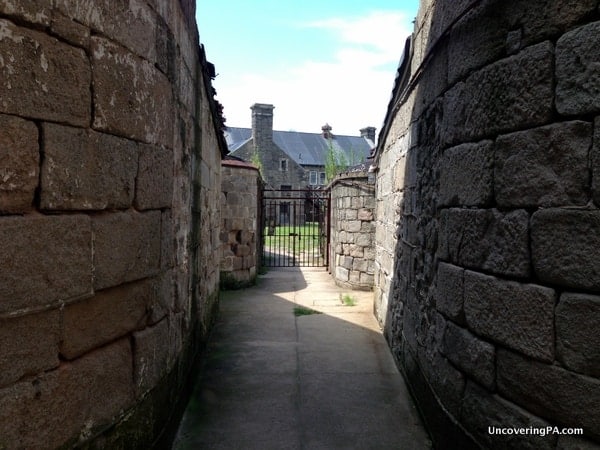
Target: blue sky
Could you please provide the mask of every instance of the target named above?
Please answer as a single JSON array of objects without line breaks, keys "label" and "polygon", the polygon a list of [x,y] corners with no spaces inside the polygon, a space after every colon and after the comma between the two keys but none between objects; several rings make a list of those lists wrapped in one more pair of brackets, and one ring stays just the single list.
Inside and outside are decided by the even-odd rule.
[{"label": "blue sky", "polygon": [[215,64],[218,75],[213,84],[217,91],[217,99],[223,104],[227,126],[250,127],[252,103],[269,103],[274,105],[274,129],[318,132],[325,123],[332,125],[334,134],[359,135],[359,129],[368,126],[381,127],[393,86],[394,77],[406,37],[411,33],[418,6],[418,0],[372,0],[363,2],[302,0],[290,2],[269,0],[223,0],[219,2],[198,0],[196,17],[201,41],[205,46],[208,60]]}]

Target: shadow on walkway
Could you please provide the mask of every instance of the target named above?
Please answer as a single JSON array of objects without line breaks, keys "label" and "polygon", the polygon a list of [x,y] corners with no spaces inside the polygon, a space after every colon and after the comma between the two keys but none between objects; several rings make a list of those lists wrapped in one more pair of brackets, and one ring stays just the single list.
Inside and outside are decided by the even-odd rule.
[{"label": "shadow on walkway", "polygon": [[[173,449],[179,450],[196,449],[427,449],[431,446],[403,380],[394,363],[386,343],[372,314],[372,293],[343,290],[337,287],[324,269],[306,268],[271,269],[256,286],[245,290],[224,292],[222,296],[220,317],[211,338],[206,362],[182,421]],[[353,306],[344,306],[339,294],[349,294],[357,303]],[[299,315],[298,307],[307,307],[323,313]]]}]

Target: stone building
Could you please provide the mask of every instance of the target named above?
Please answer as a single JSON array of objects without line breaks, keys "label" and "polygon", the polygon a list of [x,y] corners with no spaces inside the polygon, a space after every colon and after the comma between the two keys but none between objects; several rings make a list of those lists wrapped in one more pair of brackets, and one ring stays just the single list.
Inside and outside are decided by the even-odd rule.
[{"label": "stone building", "polygon": [[211,85],[214,72],[198,42],[193,0],[140,0],[83,2],[70,0],[0,1],[0,266],[0,448],[167,448],[170,434],[169,423],[176,422],[185,398],[188,375],[211,325],[218,301],[219,249],[220,159],[226,150],[221,119]]},{"label": "stone building", "polygon": [[[600,252],[599,135],[600,119],[600,55],[597,44],[600,22],[597,0],[569,2],[550,0],[487,1],[422,0],[414,31],[405,48],[376,153],[376,310],[393,352],[422,411],[435,444],[441,448],[597,448],[600,441],[600,268],[597,256]],[[547,432],[582,427],[583,436]],[[498,428],[523,428],[523,434],[499,434]]]},{"label": "stone building", "polygon": [[351,165],[363,163],[374,147],[375,135],[375,128],[367,127],[361,130],[361,136],[353,136],[333,135],[331,125],[323,125],[321,133],[311,133],[273,130],[273,105],[265,104],[254,104],[252,108],[252,128],[243,128],[227,127],[226,136],[229,149],[232,155],[260,165],[262,174],[268,189],[294,189],[318,188],[327,184],[325,173],[325,164],[328,151],[331,147],[339,161]]}]

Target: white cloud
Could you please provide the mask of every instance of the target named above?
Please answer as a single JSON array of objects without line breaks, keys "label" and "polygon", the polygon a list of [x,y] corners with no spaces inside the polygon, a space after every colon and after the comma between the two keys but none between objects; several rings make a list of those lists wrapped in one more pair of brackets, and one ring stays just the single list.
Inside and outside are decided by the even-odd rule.
[{"label": "white cloud", "polygon": [[361,127],[372,126],[379,128],[382,124],[393,85],[395,71],[406,37],[409,33],[407,16],[401,12],[381,12],[373,12],[367,16],[355,18],[334,18],[306,24],[308,28],[326,30],[335,38],[336,46],[329,62],[305,60],[275,73],[260,73],[255,70],[220,75],[215,82],[219,99],[224,105],[228,125],[250,127],[250,107],[254,102],[275,104],[274,129],[316,132],[327,122],[332,125],[334,133],[356,135]]}]

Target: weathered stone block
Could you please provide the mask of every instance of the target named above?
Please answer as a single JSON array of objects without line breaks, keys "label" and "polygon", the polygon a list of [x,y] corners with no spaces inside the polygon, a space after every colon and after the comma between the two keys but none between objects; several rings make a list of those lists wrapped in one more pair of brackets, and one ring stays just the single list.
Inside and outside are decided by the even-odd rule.
[{"label": "weathered stone block", "polygon": [[[584,0],[566,3],[559,0],[516,0],[509,3],[492,0],[482,2],[455,25],[453,26],[449,41],[449,60],[458,62],[448,68],[450,82],[489,62],[499,58],[504,54],[506,37],[513,37],[516,29],[519,35],[512,47],[516,50],[555,36],[567,30],[594,11],[596,5],[593,0]],[[456,1],[443,3],[455,17],[461,7],[455,6]]]},{"label": "weathered stone block", "polygon": [[566,435],[559,436],[556,448],[558,450],[600,450],[600,445],[592,442],[585,439],[580,438]]},{"label": "weathered stone block", "polygon": [[0,387],[16,381],[25,375],[33,375],[59,366],[58,351],[58,345],[60,337],[60,314],[58,310],[53,310],[48,312],[0,320],[0,341],[2,345],[0,349]]},{"label": "weathered stone block", "polygon": [[164,270],[173,267],[175,264],[175,248],[173,226],[173,218],[170,210],[166,210],[161,213],[161,241],[160,260],[161,260],[160,267]]},{"label": "weathered stone block", "polygon": [[[168,79],[149,62],[131,54],[125,49],[103,38],[93,36],[92,45],[94,89],[94,115],[93,128],[149,143],[163,145],[169,147],[173,146],[173,112],[172,91]],[[135,90],[130,89],[130,86],[136,86]]]},{"label": "weathered stone block", "polygon": [[31,209],[34,198],[35,189],[38,183],[39,161],[38,130],[34,123],[12,116],[0,115],[0,128],[2,132],[0,136],[0,212],[11,213],[21,212]]},{"label": "weathered stone block", "polygon": [[90,29],[87,27],[78,23],[70,17],[65,16],[56,10],[52,11],[52,18],[50,26],[52,33],[61,37],[71,44],[85,49],[89,49],[90,41]]},{"label": "weathered stone block", "polygon": [[45,26],[49,26],[52,13],[52,0],[3,0],[0,4],[0,13],[7,16],[16,18],[20,20],[24,20],[28,22]]},{"label": "weathered stone block", "polygon": [[496,145],[494,174],[496,198],[499,205],[510,207],[581,205],[588,203],[588,163],[592,129],[588,122],[574,121],[513,133],[498,137]]},{"label": "weathered stone block", "polygon": [[43,33],[20,27],[7,20],[0,19],[0,56],[0,77],[3,81],[0,85],[0,112],[70,124],[80,126],[88,126],[90,121],[90,93],[91,73],[88,60],[83,50],[69,46]]},{"label": "weathered stone block", "polygon": [[488,135],[508,131],[515,129],[540,125],[550,120],[552,116],[553,92],[553,49],[550,41],[526,48],[517,54],[491,64],[476,72],[446,92],[444,99],[443,132],[446,143],[453,144],[476,140]]},{"label": "weathered stone block", "polygon": [[134,142],[107,134],[76,128],[52,124],[44,124],[44,159],[41,171],[41,208],[49,210],[97,210],[109,208],[127,208],[132,204],[135,186],[135,177],[138,163],[137,154],[137,146]]},{"label": "weathered stone block", "polygon": [[527,212],[523,210],[517,210],[505,213],[495,210],[469,210],[452,208],[441,212],[440,237],[440,257],[458,265],[486,270],[494,273],[512,276],[528,276],[530,271],[529,262],[529,240],[528,231],[529,217]]},{"label": "weathered stone block", "polygon": [[597,256],[600,252],[600,212],[587,210],[551,209],[537,211],[533,214],[531,222],[531,235],[532,263],[535,271],[541,280],[559,285],[600,291],[600,261]]},{"label": "weathered stone block", "polygon": [[357,215],[358,220],[365,221],[372,221],[373,219],[373,210],[364,208],[362,208],[358,210]]},{"label": "weathered stone block", "polygon": [[346,228],[345,226],[346,231],[354,233],[354,232],[358,232],[361,231],[362,222],[359,220],[355,220],[357,221],[350,221],[346,222]]},{"label": "weathered stone block", "polygon": [[451,362],[490,390],[494,390],[495,376],[495,347],[489,343],[478,338],[468,331],[448,321],[446,325],[444,334],[442,352]]},{"label": "weathered stone block", "polygon": [[71,363],[63,363],[58,369],[47,372],[34,379],[22,382],[0,391],[0,433],[2,444],[8,448],[39,448],[41,442],[45,448],[59,448],[69,440],[88,435],[93,430],[99,430],[111,423],[113,419],[131,406],[133,402],[132,369],[132,360],[129,340],[123,339],[86,355]]},{"label": "weathered stone block", "polygon": [[483,141],[476,144],[464,144],[446,150],[441,158],[440,167],[440,184],[439,199],[440,205],[486,206],[491,202],[493,195],[493,150],[491,141]]},{"label": "weathered stone block", "polygon": [[360,220],[366,220],[364,219],[360,219],[358,211],[355,209],[349,209],[343,210],[345,209],[340,209],[340,212],[344,213],[344,217],[340,219],[344,219],[349,221]]},{"label": "weathered stone block", "polygon": [[464,277],[464,308],[466,320],[469,327],[478,334],[493,340],[525,354],[544,361],[554,361],[554,315],[555,293],[553,289],[535,285],[502,280],[475,272],[466,271]]},{"label": "weathered stone block", "polygon": [[166,318],[153,327],[145,329],[134,334],[134,375],[136,395],[140,396],[150,389],[155,386],[162,376],[167,372],[169,363],[171,358],[177,355],[170,355],[169,326],[169,321]]},{"label": "weathered stone block", "polygon": [[368,263],[366,260],[358,258],[354,258],[352,266],[352,269],[356,271],[362,272],[366,272],[367,270]]},{"label": "weathered stone block", "polygon": [[424,370],[434,391],[439,398],[444,408],[448,411],[455,417],[459,417],[460,407],[465,386],[466,381],[464,375],[450,364],[440,353],[434,352],[433,356],[424,368]]},{"label": "weathered stone block", "polygon": [[532,412],[552,421],[568,427],[583,427],[584,434],[596,439],[600,438],[600,415],[589,412],[597,410],[597,406],[600,402],[600,381],[589,377],[579,375],[554,365],[544,364],[502,349],[498,349],[497,356],[497,385],[501,394]]},{"label": "weathered stone block", "polygon": [[160,147],[148,145],[140,145],[139,162],[136,181],[135,204],[136,208],[141,209],[157,209],[171,206],[172,201],[173,183],[173,154],[170,150]]},{"label": "weathered stone block", "polygon": [[600,297],[585,294],[563,293],[561,297],[555,312],[557,354],[560,361],[569,369],[600,378],[600,347],[598,346],[600,325]]},{"label": "weathered stone block", "polygon": [[373,274],[365,273],[360,273],[360,283],[365,286],[373,286],[374,284],[374,276]]},{"label": "weathered stone block", "polygon": [[448,318],[456,322],[460,323],[464,322],[463,304],[464,294],[464,269],[446,263],[440,262],[438,266],[437,278],[437,282],[434,294],[436,307],[438,311]]},{"label": "weathered stone block", "polygon": [[448,44],[448,57],[455,64],[449,64],[448,71],[448,80],[451,85],[469,73],[502,56],[505,45],[505,37],[506,29],[501,16],[496,12],[498,7],[490,8],[487,2],[482,2],[463,17],[452,27]]},{"label": "weathered stone block", "polygon": [[146,326],[147,318],[147,312],[155,301],[154,297],[157,296],[154,280],[142,280],[144,281],[129,284],[98,292],[94,297],[66,307],[63,314],[63,332],[61,346],[61,354],[68,359],[73,359],[88,351],[126,335],[135,330],[140,330]]},{"label": "weathered stone block", "polygon": [[157,18],[145,2],[138,0],[131,0],[116,4],[110,0],[100,0],[92,2],[81,2],[77,0],[55,0],[56,8],[65,15],[90,28],[114,39],[129,49],[151,61],[156,63],[157,35],[158,28],[156,24]]},{"label": "weathered stone block", "polygon": [[370,233],[358,233],[355,238],[354,242],[357,246],[364,247],[368,247],[372,245],[372,234]]},{"label": "weathered stone block", "polygon": [[551,425],[542,419],[531,414],[496,395],[493,395],[473,382],[467,382],[461,410],[461,421],[483,447],[487,449],[502,449],[515,448],[535,450],[542,449],[554,449],[557,439],[555,435],[549,434],[544,436],[528,434],[511,434],[489,433],[489,427],[498,428],[544,428]]},{"label": "weathered stone block", "polygon": [[0,312],[12,312],[18,310],[34,309],[68,300],[78,296],[91,295],[92,289],[92,237],[89,217],[76,215],[57,217],[32,216],[22,217],[0,217],[0,265],[3,269],[0,287]]},{"label": "weathered stone block", "polygon": [[592,184],[592,194],[594,202],[597,206],[600,205],[600,117],[597,117],[594,122],[594,130],[593,145],[591,150],[591,154]]},{"label": "weathered stone block", "polygon": [[[94,285],[95,289],[102,289],[154,275],[158,272],[160,266],[161,248],[161,214],[158,210],[145,213],[127,212],[110,214],[99,216],[93,218],[94,243],[94,262],[95,272]],[[115,253],[115,247],[121,250]]]},{"label": "weathered stone block", "polygon": [[600,99],[598,95],[600,88],[600,68],[597,63],[600,59],[600,50],[596,44],[595,38],[600,32],[600,22],[593,22],[570,31],[561,36],[556,45],[556,108],[560,114],[571,115],[591,113],[600,111]]},{"label": "weathered stone block", "polygon": [[335,270],[336,278],[337,279],[341,281],[348,281],[349,279],[349,270],[343,267],[339,266],[337,266]]}]

